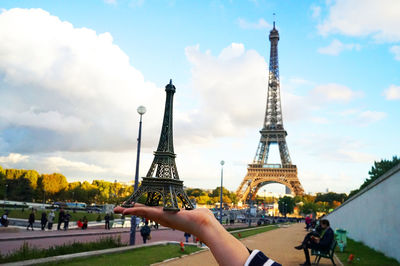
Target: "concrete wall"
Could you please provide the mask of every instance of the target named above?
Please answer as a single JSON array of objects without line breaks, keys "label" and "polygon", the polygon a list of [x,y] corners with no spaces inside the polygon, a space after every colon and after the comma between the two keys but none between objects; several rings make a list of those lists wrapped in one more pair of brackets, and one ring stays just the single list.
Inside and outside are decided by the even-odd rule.
[{"label": "concrete wall", "polygon": [[327,216],[332,228],[345,228],[348,232],[348,236],[357,241],[361,241],[368,246],[376,250],[383,252],[386,256],[396,258],[400,263],[400,164],[390,170],[374,182],[347,201]]}]

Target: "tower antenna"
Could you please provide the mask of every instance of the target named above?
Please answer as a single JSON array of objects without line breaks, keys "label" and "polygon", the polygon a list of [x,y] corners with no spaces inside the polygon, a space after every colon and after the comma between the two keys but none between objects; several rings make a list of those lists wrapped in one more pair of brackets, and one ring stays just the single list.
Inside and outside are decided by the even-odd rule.
[{"label": "tower antenna", "polygon": [[273,13],[273,28],[275,28],[276,14],[277,13]]}]

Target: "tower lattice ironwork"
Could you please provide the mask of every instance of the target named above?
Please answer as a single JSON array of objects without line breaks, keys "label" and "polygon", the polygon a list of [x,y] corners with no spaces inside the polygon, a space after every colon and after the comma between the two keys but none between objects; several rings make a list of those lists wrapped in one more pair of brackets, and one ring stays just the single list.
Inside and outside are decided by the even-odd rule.
[{"label": "tower lattice ironwork", "polygon": [[[263,127],[260,132],[261,136],[257,151],[254,158],[253,163],[249,164],[247,174],[239,187],[237,191],[238,198],[242,203],[251,198],[254,199],[259,189],[263,186],[270,183],[279,183],[284,185],[297,195],[305,193],[297,176],[297,166],[293,165],[289,153],[288,146],[286,142],[287,133],[283,125],[281,102],[278,56],[278,49],[279,33],[275,26],[275,21],[269,35],[269,39],[271,43],[267,103]],[[277,144],[279,149],[281,164],[268,164],[269,151],[271,144]]]},{"label": "tower lattice ironwork", "polygon": [[183,188],[183,181],[178,179],[179,177],[175,161],[176,155],[174,152],[173,139],[173,97],[176,90],[170,79],[170,83],[166,87],[166,98],[164,115],[160,138],[157,150],[154,153],[154,158],[146,177],[144,177],[140,186],[137,191],[132,194],[122,205],[124,207],[133,207],[135,203],[142,195],[147,193],[146,203],[145,204],[149,206],[156,206],[160,205],[164,207],[163,209],[169,211],[179,211],[181,207],[187,209],[192,209],[194,208]]}]

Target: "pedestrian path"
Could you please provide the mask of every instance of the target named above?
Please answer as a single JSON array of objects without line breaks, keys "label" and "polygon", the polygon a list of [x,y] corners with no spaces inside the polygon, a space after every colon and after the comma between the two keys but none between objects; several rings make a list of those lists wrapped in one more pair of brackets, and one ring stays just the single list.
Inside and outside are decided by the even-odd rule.
[{"label": "pedestrian path", "polygon": [[[283,265],[298,265],[305,262],[304,251],[294,249],[294,247],[300,244],[307,232],[304,229],[304,224],[294,224],[287,227],[282,227],[278,229],[259,234],[243,239],[242,241],[249,249],[259,249],[269,257]],[[176,266],[191,265],[195,266],[198,265],[218,265],[210,251],[203,252],[159,264],[160,265]],[[332,265],[330,260],[322,258],[319,265],[323,266],[326,265]],[[342,264],[335,259],[335,263],[338,265],[342,265]]]}]

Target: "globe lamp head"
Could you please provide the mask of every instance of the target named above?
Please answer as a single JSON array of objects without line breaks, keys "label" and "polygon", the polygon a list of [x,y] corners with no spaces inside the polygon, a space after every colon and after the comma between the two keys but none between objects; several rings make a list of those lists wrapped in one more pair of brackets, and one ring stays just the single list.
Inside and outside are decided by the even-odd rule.
[{"label": "globe lamp head", "polygon": [[139,106],[137,109],[137,112],[141,115],[145,114],[146,110],[147,109],[143,106]]}]

